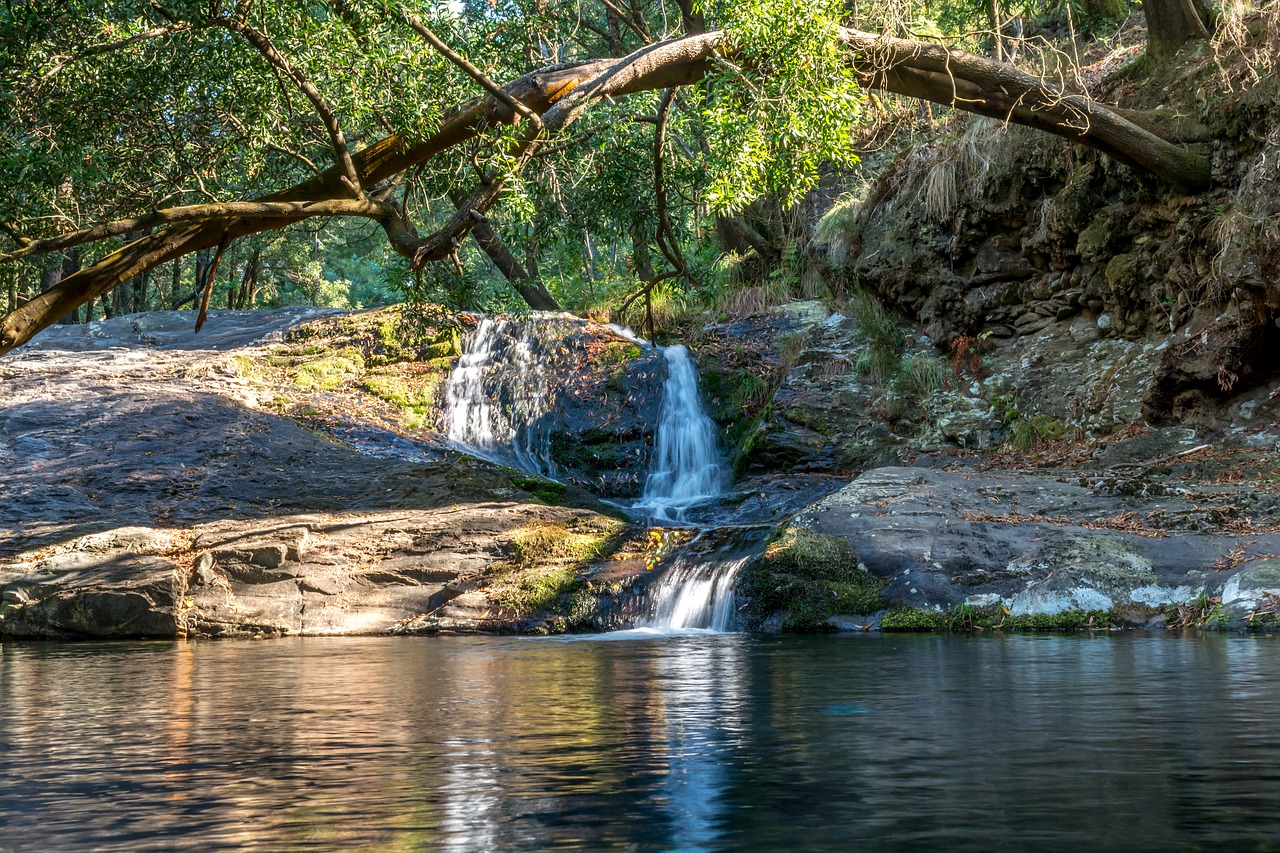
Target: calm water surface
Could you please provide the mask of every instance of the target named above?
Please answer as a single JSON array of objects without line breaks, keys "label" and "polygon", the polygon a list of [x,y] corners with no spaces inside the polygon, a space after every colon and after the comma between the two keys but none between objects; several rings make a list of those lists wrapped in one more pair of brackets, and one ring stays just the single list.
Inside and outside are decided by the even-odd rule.
[{"label": "calm water surface", "polygon": [[420,638],[116,644],[0,644],[0,850],[336,849],[487,851],[568,849],[607,850],[1280,850],[1280,640],[1239,637],[765,637],[706,635],[622,640]]}]

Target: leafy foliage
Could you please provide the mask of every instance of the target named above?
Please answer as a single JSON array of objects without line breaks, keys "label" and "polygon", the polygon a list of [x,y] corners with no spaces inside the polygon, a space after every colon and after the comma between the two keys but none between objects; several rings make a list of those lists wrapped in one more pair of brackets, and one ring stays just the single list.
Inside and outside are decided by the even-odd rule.
[{"label": "leafy foliage", "polygon": [[835,35],[845,7],[831,0],[755,0],[716,6],[717,21],[727,33],[727,44],[741,52],[739,61],[719,60],[721,70],[711,77],[702,105],[715,175],[705,194],[708,202],[715,210],[736,210],[768,191],[793,202],[817,184],[819,165],[851,165],[857,161],[852,141],[862,95]]}]

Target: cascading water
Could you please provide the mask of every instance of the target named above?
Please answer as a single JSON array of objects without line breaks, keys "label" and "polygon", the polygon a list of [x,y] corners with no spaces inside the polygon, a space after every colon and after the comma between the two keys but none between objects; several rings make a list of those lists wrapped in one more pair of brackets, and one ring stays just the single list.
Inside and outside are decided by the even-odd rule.
[{"label": "cascading water", "polygon": [[656,521],[682,522],[689,507],[720,495],[726,476],[716,441],[716,427],[703,409],[698,389],[697,374],[687,349],[680,344],[662,350],[669,374],[664,385],[654,450],[643,496],[634,506],[646,512]]},{"label": "cascading water", "polygon": [[550,435],[544,419],[552,403],[542,337],[536,333],[540,322],[535,318],[528,321],[483,319],[470,337],[445,386],[444,424],[450,444],[473,455],[543,476],[555,475],[550,452]]},{"label": "cascading water", "polygon": [[[556,336],[552,330],[563,318],[535,317],[527,321],[483,319],[471,336],[445,387],[444,425],[451,444],[477,456],[544,476],[554,476],[548,425],[555,401],[549,381],[555,368]],[[633,507],[658,523],[683,523],[689,508],[720,495],[727,477],[718,447],[716,427],[702,407],[695,367],[686,347],[677,345],[662,350],[667,369],[652,456],[643,494]],[[764,535],[751,529],[724,535],[716,547],[700,546],[679,557],[653,587],[653,617],[645,627],[672,630],[701,629],[729,631],[735,614],[734,590],[740,570],[763,549]],[[623,330],[614,330],[628,339],[649,346]]]},{"label": "cascading water", "polygon": [[721,632],[731,630],[736,612],[735,589],[740,571],[762,552],[769,532],[768,528],[739,528],[722,532],[721,541],[711,550],[700,551],[691,544],[690,550],[678,558],[657,583],[653,592],[653,616],[644,627],[674,630],[705,629]]},{"label": "cascading water", "polygon": [[[663,351],[668,370],[660,411],[654,452],[643,498],[636,504],[656,521],[683,522],[689,508],[720,495],[727,477],[718,446],[716,427],[702,407],[696,371],[686,347],[677,345]],[[656,583],[652,592],[653,616],[644,627],[671,630],[707,629],[720,632],[730,630],[736,613],[734,592],[740,571],[762,551],[768,530],[746,528],[717,534],[720,543],[709,549],[691,544]],[[714,535],[706,531],[699,539]]]}]

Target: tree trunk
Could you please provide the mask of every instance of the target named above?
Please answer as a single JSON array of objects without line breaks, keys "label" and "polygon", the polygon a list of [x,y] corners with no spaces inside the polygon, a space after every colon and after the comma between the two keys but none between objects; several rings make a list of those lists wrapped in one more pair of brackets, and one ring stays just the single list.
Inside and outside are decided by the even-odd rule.
[{"label": "tree trunk", "polygon": [[[477,222],[471,232],[474,240],[532,310],[561,311],[561,306],[540,281],[530,274],[493,229],[487,220]],[[451,201],[460,208],[468,198],[460,191],[454,190],[450,192]]]},{"label": "tree trunk", "polygon": [[1187,42],[1193,39],[1208,37],[1207,14],[1200,0],[1143,0],[1142,7],[1148,23],[1148,36],[1147,51],[1153,59],[1164,60],[1171,58]]},{"label": "tree trunk", "polygon": [[675,0],[681,11],[682,24],[685,35],[700,35],[706,32],[705,14],[699,9],[695,9],[694,0]]},{"label": "tree trunk", "polygon": [[[44,293],[54,289],[65,279],[79,270],[79,250],[72,249],[52,256],[47,263],[41,276],[40,291]],[[78,306],[74,306],[57,318],[56,323],[60,325],[74,324],[78,322]]]},{"label": "tree trunk", "polygon": [[178,298],[181,287],[182,257],[173,259],[170,290],[168,296],[167,304],[173,308],[177,307],[175,303]]},{"label": "tree trunk", "polygon": [[261,249],[253,249],[246,263],[239,288],[229,291],[228,300],[228,307],[232,309],[243,310],[251,306],[252,296],[254,292],[259,274],[261,255]]}]

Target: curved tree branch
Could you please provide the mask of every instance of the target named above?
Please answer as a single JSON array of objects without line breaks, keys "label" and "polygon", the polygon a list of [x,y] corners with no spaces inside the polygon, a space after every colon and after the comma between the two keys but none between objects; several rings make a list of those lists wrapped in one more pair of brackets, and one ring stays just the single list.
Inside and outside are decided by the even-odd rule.
[{"label": "curved tree branch", "polygon": [[[181,221],[113,252],[0,319],[0,355],[21,344],[71,310],[156,265],[246,234],[278,229],[311,216],[356,215],[379,220],[397,252],[422,262],[447,258],[502,191],[500,178],[481,185],[443,229],[423,240],[392,205],[361,212],[351,206],[351,187],[374,186],[498,124],[517,124],[524,116],[505,99],[488,95],[449,111],[436,133],[414,142],[392,135],[344,158],[348,161],[281,192],[243,205],[271,205],[260,212],[237,210],[222,217],[205,216]],[[1207,159],[1167,142],[1088,98],[1065,92],[1007,65],[937,45],[842,29],[838,36],[851,52],[850,62],[867,86],[951,104],[958,108],[1037,128],[1097,149],[1121,161],[1151,172],[1184,190],[1197,191],[1209,186]],[[550,67],[524,76],[502,87],[507,96],[542,117],[545,135],[533,126],[522,134],[515,153],[517,167],[529,161],[543,137],[561,131],[598,99],[687,85],[701,80],[714,66],[715,51],[723,48],[719,32],[650,44],[625,58],[595,60]]]}]

